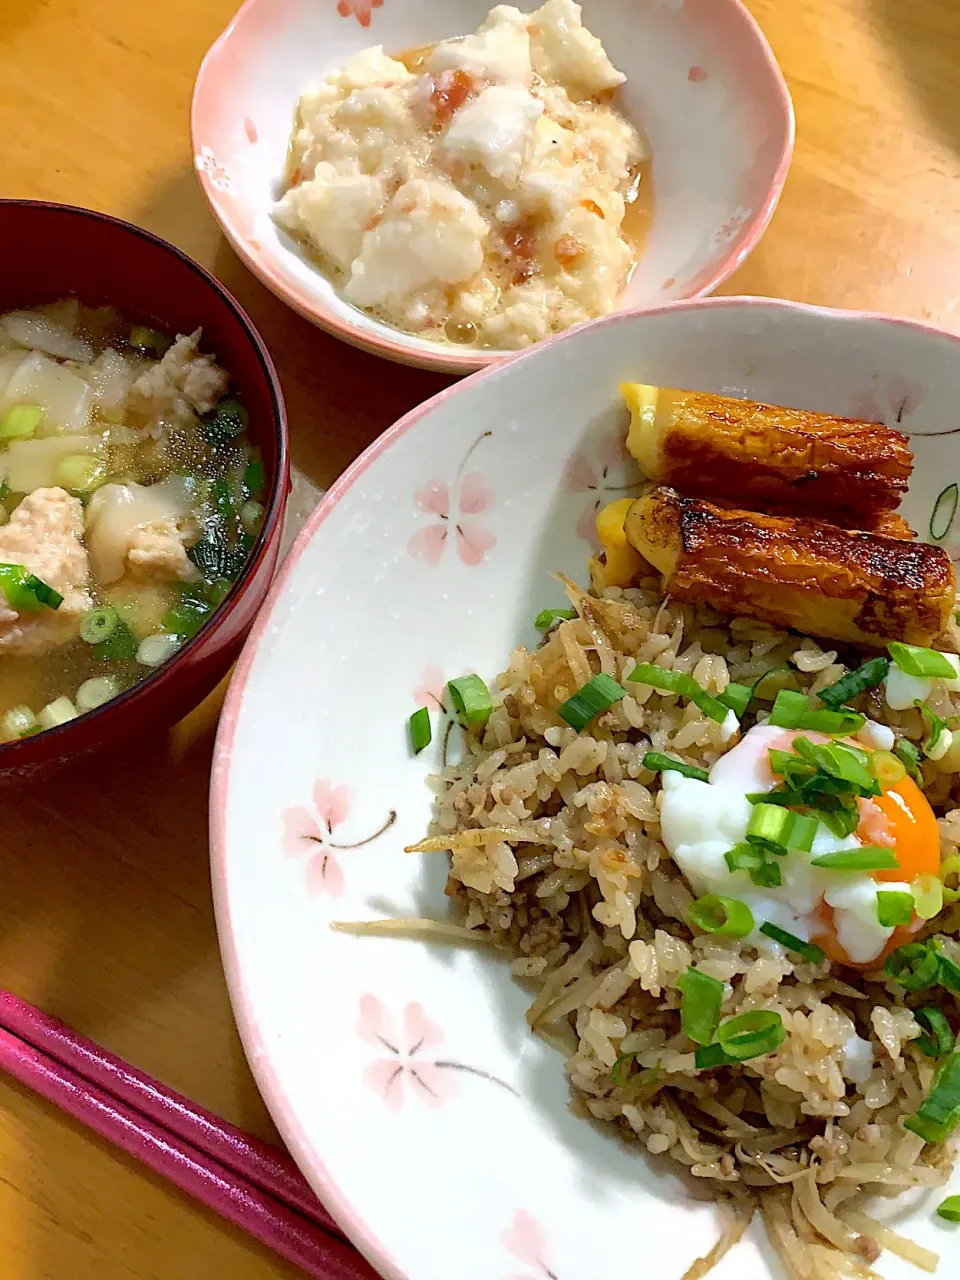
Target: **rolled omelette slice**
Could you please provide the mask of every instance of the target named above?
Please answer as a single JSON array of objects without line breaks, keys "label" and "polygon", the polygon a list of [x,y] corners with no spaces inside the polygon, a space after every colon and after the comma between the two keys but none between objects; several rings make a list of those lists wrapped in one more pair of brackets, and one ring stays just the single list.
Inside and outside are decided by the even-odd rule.
[{"label": "rolled omelette slice", "polygon": [[687,493],[748,509],[821,518],[848,528],[879,530],[885,517],[896,510],[905,494],[914,463],[906,436],[882,424],[835,417],[704,393],[625,382],[620,388],[632,416],[626,446],[648,478]]},{"label": "rolled omelette slice", "polygon": [[722,613],[745,616],[819,637],[879,647],[893,639],[927,646],[945,630],[954,606],[956,586],[954,567],[943,548],[868,533],[848,531],[822,521],[726,509],[701,499],[682,497],[671,488],[658,486],[632,503],[624,523],[628,543],[663,575],[665,591],[678,600],[709,605]]}]

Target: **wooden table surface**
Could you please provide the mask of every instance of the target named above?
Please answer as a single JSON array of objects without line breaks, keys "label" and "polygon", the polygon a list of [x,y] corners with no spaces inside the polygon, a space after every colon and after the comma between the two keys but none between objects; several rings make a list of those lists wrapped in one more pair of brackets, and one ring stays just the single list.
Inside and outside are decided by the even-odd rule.
[{"label": "wooden table surface", "polygon": [[[264,1137],[274,1133],[243,1059],[220,969],[208,881],[206,813],[207,779],[218,698],[215,694],[164,742],[144,743],[138,758],[101,759],[53,782],[0,794],[0,983],[64,1019],[169,1084]],[[188,135],[190,93],[200,58],[237,7],[230,0],[0,0],[0,194],[71,202],[120,215],[167,237],[216,273],[247,307],[277,359],[290,413],[295,463],[324,487],[388,424],[445,384],[443,378],[376,361],[322,334],[279,303],[245,271],[223,240],[194,179]],[[761,247],[723,291],[775,295],[852,308],[885,310],[960,329],[960,8],[955,0],[747,0],[780,58],[794,95],[798,120],[797,154],[780,209]],[[0,1080],[0,1277],[20,1280],[219,1279],[300,1274],[22,1089]]]}]

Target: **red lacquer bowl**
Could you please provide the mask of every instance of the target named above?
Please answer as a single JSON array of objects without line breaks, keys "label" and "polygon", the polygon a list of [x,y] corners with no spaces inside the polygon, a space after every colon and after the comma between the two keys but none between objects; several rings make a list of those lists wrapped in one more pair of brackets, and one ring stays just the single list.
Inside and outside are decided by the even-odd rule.
[{"label": "red lacquer bowl", "polygon": [[113,304],[138,321],[181,334],[203,327],[203,349],[215,353],[249,412],[251,437],[262,451],[267,478],[264,525],[243,572],[215,614],[173,658],[116,699],[74,721],[21,741],[0,745],[0,774],[24,774],[44,765],[58,764],[123,737],[138,737],[174,724],[215,687],[233,662],[265,596],[276,567],[290,482],[286,417],[277,373],[264,343],[240,305],[216,279],[174,246],[122,220],[77,207],[22,200],[0,200],[0,243],[5,247],[0,275],[0,311],[40,305],[74,294],[86,305]]}]

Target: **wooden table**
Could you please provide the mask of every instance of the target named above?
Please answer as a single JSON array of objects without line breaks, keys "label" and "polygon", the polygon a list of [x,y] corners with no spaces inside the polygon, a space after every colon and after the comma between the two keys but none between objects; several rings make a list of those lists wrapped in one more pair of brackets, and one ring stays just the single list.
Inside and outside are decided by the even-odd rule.
[{"label": "wooden table", "polygon": [[[216,694],[165,742],[144,744],[136,759],[102,759],[54,782],[0,795],[0,981],[212,1109],[267,1137],[272,1127],[244,1062],[220,969],[208,883],[206,820],[207,775],[219,698]],[[190,91],[201,56],[236,8],[230,0],[0,0],[0,136],[4,140],[0,194],[73,202],[124,216],[172,240],[215,272],[247,307],[277,358],[290,412],[295,462],[324,487],[391,421],[445,384],[443,378],[379,362],[321,334],[273,298],[244,270],[221,237],[194,180],[188,136]],[[886,310],[957,328],[960,287],[960,8],[951,0],[748,0],[786,70],[797,108],[799,145],[782,204],[764,243],[724,291],[777,295],[853,308]],[[115,1280],[124,1277],[188,1280],[295,1275],[293,1270],[23,1090],[0,1080],[0,1276],[14,1280]]]}]

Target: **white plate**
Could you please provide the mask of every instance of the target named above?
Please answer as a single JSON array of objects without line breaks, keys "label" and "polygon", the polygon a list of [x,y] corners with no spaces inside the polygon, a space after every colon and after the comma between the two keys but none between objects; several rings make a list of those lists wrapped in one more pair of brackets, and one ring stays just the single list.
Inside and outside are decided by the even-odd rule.
[{"label": "white plate", "polygon": [[[645,128],[653,148],[654,217],[642,259],[621,302],[624,309],[709,293],[739,265],[758,242],[775,210],[793,155],[794,118],[788,89],[767,42],[741,0],[584,0],[584,22],[599,35],[627,81],[620,95],[624,111]],[[192,132],[197,174],[215,216],[238,254],[269,288],[301,314],[346,341],[398,361],[460,374],[501,358],[503,352],[467,352],[399,332],[349,305],[270,219],[299,94],[358,52],[378,43],[395,53],[477,29],[494,0],[255,0],[248,0],[207,54],[197,78],[192,107]],[[536,0],[523,0],[518,7],[532,12]]]},{"label": "white plate", "polygon": [[[406,717],[446,679],[471,669],[492,678],[517,642],[535,643],[533,619],[540,608],[563,603],[552,568],[584,581],[591,514],[633,479],[618,447],[626,422],[617,388],[623,378],[746,396],[833,413],[882,418],[912,434],[917,464],[905,514],[925,530],[938,492],[960,477],[960,349],[957,338],[915,324],[759,300],[719,299],[609,318],[477,375],[415,410],[381,437],[335,485],[307,523],[245,650],[228,696],[217,749],[212,800],[213,867],[224,961],[246,1050],[271,1111],[307,1177],[364,1253],[392,1280],[588,1280],[637,1272],[646,1280],[674,1280],[714,1242],[715,1216],[668,1169],[570,1113],[561,1057],[527,1034],[527,998],[502,963],[480,952],[397,940],[355,938],[329,931],[331,920],[445,914],[445,858],[404,856],[403,846],[424,835],[431,807],[424,777],[436,763],[436,745],[415,759],[406,747]],[[777,1273],[759,1227],[715,1272],[715,1280],[760,1280]],[[959,1239],[933,1219],[934,1196],[909,1219],[909,1234],[945,1255],[944,1276],[960,1267]],[[880,1270],[890,1280],[917,1274],[886,1254]],[[960,528],[946,542],[960,556]]]}]

